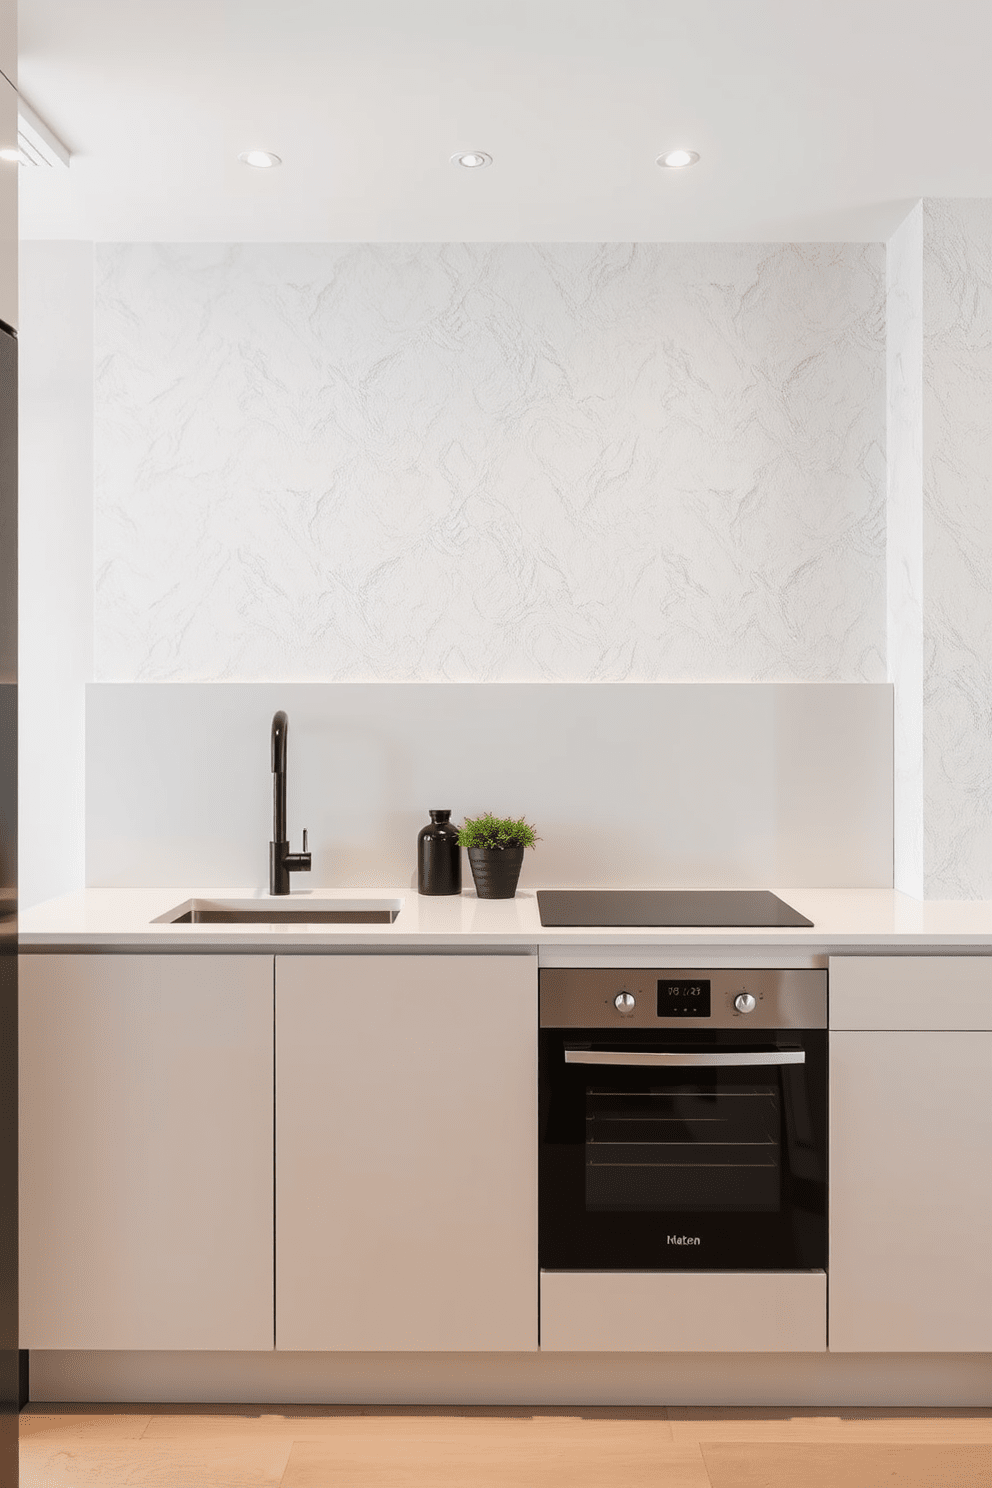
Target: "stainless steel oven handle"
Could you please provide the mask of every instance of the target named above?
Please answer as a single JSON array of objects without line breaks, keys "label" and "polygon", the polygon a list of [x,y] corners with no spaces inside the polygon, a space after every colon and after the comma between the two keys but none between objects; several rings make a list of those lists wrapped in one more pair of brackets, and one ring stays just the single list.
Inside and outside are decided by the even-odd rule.
[{"label": "stainless steel oven handle", "polygon": [[565,1063],[589,1065],[676,1067],[694,1066],[698,1067],[795,1065],[805,1063],[806,1055],[804,1050],[711,1053],[641,1052],[601,1051],[565,1049]]}]

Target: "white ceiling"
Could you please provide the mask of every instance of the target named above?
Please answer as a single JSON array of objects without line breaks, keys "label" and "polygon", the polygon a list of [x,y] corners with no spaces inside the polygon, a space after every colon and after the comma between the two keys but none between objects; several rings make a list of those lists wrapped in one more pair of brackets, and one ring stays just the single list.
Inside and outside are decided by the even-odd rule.
[{"label": "white ceiling", "polygon": [[[919,196],[992,196],[992,0],[490,0],[138,0],[20,0],[20,87],[75,154],[69,171],[21,168],[22,236],[116,240],[459,240],[862,241],[886,238]],[[685,173],[660,170],[654,157],[677,145],[699,150],[701,163]],[[250,146],[276,151],[285,162],[277,171],[250,171],[235,159]],[[491,152],[493,167],[473,173],[447,164],[452,151],[472,148]]]}]

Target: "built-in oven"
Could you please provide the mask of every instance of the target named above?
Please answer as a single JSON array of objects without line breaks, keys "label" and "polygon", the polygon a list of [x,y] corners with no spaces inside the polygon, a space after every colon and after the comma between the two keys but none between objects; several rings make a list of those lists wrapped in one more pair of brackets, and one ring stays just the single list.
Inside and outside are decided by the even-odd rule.
[{"label": "built-in oven", "polygon": [[823,1270],[827,1259],[827,973],[819,970],[547,969],[540,972],[540,1264],[543,1272],[717,1271],[778,1272]]}]

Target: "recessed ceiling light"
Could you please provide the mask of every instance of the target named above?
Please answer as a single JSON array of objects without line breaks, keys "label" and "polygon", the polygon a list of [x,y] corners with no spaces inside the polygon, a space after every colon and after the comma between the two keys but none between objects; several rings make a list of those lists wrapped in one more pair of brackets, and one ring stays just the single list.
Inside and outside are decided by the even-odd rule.
[{"label": "recessed ceiling light", "polygon": [[487,153],[480,151],[459,152],[450,157],[450,163],[469,169],[477,169],[492,165],[492,157]]},{"label": "recessed ceiling light", "polygon": [[21,153],[18,147],[5,147],[0,149],[0,160],[17,163],[21,161]]},{"label": "recessed ceiling light", "polygon": [[684,169],[696,164],[700,158],[698,152],[681,149],[676,149],[658,157],[656,163],[660,166],[672,169]]},{"label": "recessed ceiling light", "polygon": [[282,162],[280,156],[267,151],[253,149],[240,153],[238,159],[243,163],[254,168],[265,169],[279,166]]}]

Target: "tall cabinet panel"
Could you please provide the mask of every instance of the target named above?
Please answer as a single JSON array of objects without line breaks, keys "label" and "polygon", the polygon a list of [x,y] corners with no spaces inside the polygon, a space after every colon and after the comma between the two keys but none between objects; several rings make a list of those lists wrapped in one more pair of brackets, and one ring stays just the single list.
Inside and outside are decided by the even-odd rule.
[{"label": "tall cabinet panel", "polygon": [[989,1284],[989,1257],[992,1238],[992,962],[987,958],[901,958],[838,958],[831,961],[830,1190],[829,1348],[838,1352],[992,1352],[992,1288]]},{"label": "tall cabinet panel", "polygon": [[41,1349],[265,1350],[273,1347],[273,1046],[273,957],[261,955],[52,955],[22,955],[20,973],[21,1047],[21,1336],[24,1346]]},{"label": "tall cabinet panel", "polygon": [[537,1348],[537,969],[531,956],[369,956],[277,957],[276,987],[277,1101],[277,1348],[288,1350],[529,1350]]},{"label": "tall cabinet panel", "polygon": [[[0,468],[0,1488],[15,1488],[18,1481],[18,1409],[22,1401],[18,1338],[17,1093],[17,913],[18,891],[17,862],[17,611],[18,607],[17,476],[17,351],[14,330],[17,325],[18,163],[0,161]],[[17,0],[0,0],[0,145],[16,145],[17,113]]]}]

